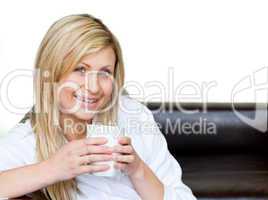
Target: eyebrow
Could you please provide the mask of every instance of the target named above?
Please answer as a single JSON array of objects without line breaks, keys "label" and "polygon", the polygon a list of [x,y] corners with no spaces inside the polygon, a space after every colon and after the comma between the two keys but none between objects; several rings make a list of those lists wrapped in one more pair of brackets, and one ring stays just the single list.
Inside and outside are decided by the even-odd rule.
[{"label": "eyebrow", "polygon": [[[87,66],[89,69],[91,66],[83,62],[80,64],[83,64]],[[102,66],[101,68],[110,67],[112,66],[110,65],[104,65],[106,66]]]}]

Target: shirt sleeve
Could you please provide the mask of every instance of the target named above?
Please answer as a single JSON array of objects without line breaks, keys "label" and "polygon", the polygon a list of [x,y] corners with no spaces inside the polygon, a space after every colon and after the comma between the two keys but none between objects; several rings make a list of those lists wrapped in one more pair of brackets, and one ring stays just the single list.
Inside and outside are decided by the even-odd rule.
[{"label": "shirt sleeve", "polygon": [[164,186],[164,200],[196,200],[196,199],[191,190],[191,189],[182,182],[182,170],[179,164],[175,158],[171,154],[168,149],[167,143],[165,138],[159,129],[155,121],[151,112],[147,107],[146,109],[147,117],[147,121],[154,128],[150,128],[150,131],[145,131],[143,137],[147,144],[146,145],[147,151],[150,152],[147,156],[146,163],[151,169],[163,184]]},{"label": "shirt sleeve", "polygon": [[[2,141],[0,144],[0,172],[15,168],[17,168],[25,165],[25,164],[22,159],[20,153],[22,152],[17,151],[16,148],[17,145],[5,144],[4,145]],[[30,197],[32,198],[32,194],[30,192],[29,194],[25,194],[25,196]]]},{"label": "shirt sleeve", "polygon": [[[27,152],[21,142],[18,142],[17,138],[12,135],[17,134],[12,130],[8,132],[9,135],[5,136],[2,138],[0,138],[0,172],[24,166],[28,163],[25,162],[25,154],[27,154]],[[25,194],[25,196],[32,197],[32,195],[30,192],[29,194]]]},{"label": "shirt sleeve", "polygon": [[19,152],[16,148],[17,145],[13,144],[15,145],[7,144],[3,144],[3,142],[1,142],[0,151],[0,172],[3,171],[11,169],[20,167],[24,165],[26,165],[25,164],[20,154],[23,152]]}]

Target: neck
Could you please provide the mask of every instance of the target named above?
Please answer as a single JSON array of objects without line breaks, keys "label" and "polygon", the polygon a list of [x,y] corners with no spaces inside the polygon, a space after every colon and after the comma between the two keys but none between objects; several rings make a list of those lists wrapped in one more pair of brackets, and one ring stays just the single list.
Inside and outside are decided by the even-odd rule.
[{"label": "neck", "polygon": [[87,124],[92,123],[92,120],[82,120],[77,118],[72,115],[64,113],[61,113],[60,116],[60,125],[63,130],[63,133],[66,139],[69,141],[85,138],[86,137],[87,129]]}]

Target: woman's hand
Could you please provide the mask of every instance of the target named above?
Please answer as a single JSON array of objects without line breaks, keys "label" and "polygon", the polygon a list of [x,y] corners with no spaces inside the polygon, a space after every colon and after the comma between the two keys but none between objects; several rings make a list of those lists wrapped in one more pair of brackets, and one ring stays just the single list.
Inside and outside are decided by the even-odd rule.
[{"label": "woman's hand", "polygon": [[143,162],[135,151],[132,145],[131,144],[131,139],[128,137],[123,136],[125,137],[120,137],[118,141],[119,145],[114,146],[114,151],[113,159],[115,162],[114,167],[121,170],[125,173],[131,177],[139,178],[139,177],[143,176],[144,170],[144,164]]},{"label": "woman's hand", "polygon": [[[135,189],[142,199],[146,200],[155,199],[163,199],[164,195],[164,186],[163,184],[145,162],[142,161],[137,154],[131,144],[131,139],[128,137],[121,137],[119,140],[119,145],[115,146],[114,149],[115,155],[113,159],[116,161],[115,168],[120,169],[126,173],[129,177]],[[115,154],[119,153],[119,155]]]},{"label": "woman's hand", "polygon": [[93,162],[100,161],[107,161],[112,160],[112,148],[103,145],[107,143],[107,139],[102,137],[98,138],[89,138],[77,140],[74,140],[68,143],[61,147],[59,151],[52,156],[52,157],[45,161],[48,169],[51,173],[51,177],[54,177],[54,182],[70,179],[84,173],[91,173],[105,171],[109,169],[109,165],[105,164],[100,164],[94,165]]}]

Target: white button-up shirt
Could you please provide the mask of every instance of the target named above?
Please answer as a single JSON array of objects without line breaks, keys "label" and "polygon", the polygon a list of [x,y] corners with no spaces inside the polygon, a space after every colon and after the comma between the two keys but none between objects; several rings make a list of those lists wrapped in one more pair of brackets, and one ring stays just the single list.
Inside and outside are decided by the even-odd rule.
[{"label": "white button-up shirt", "polygon": [[[191,191],[181,180],[182,172],[180,165],[170,153],[167,147],[166,139],[160,131],[156,123],[150,110],[145,106],[136,100],[126,96],[119,96],[118,123],[119,128],[124,131],[125,135],[131,138],[132,145],[139,156],[151,169],[164,185],[164,200],[196,200]],[[93,199],[104,200],[141,200],[141,198],[133,186],[129,177],[119,172],[117,176],[111,177],[105,177],[88,174],[83,174],[76,177],[77,183],[81,193],[77,194],[77,200]],[[9,131],[7,135],[0,139],[0,171],[36,163],[35,150],[35,137],[29,119],[24,123],[18,123]]]}]

